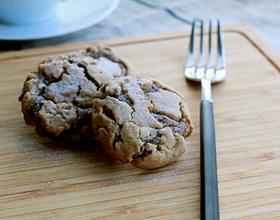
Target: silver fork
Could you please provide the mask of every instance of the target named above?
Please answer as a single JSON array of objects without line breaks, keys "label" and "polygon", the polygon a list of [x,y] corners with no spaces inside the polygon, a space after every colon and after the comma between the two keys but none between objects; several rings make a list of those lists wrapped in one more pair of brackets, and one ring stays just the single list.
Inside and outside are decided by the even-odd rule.
[{"label": "silver fork", "polygon": [[196,24],[198,21],[194,20],[192,24],[191,36],[189,46],[189,51],[185,67],[185,75],[188,80],[199,82],[201,83],[201,93],[200,116],[200,132],[201,154],[201,219],[212,220],[220,220],[219,209],[218,186],[217,173],[216,150],[215,129],[214,122],[213,103],[211,95],[211,84],[220,82],[224,80],[226,76],[224,51],[223,47],[220,20],[217,21],[217,56],[216,65],[214,68],[212,49],[212,20],[209,21],[208,46],[207,63],[204,58],[204,27],[202,19],[198,22],[200,23],[200,41],[198,61],[196,63],[194,52],[194,44]]}]

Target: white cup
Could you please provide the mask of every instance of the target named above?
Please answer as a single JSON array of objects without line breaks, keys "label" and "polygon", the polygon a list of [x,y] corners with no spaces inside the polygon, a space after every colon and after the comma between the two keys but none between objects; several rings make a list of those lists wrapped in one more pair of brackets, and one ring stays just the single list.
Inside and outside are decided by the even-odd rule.
[{"label": "white cup", "polygon": [[57,3],[61,1],[62,0],[0,0],[0,22],[8,23],[13,24],[33,24],[42,22],[52,18],[55,15]]}]

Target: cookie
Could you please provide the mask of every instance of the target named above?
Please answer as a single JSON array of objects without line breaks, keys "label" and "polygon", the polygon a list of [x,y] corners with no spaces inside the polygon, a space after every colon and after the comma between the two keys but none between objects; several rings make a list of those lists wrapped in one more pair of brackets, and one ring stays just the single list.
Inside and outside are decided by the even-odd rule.
[{"label": "cookie", "polygon": [[130,67],[124,60],[116,56],[109,48],[98,46],[96,47],[55,57],[50,57],[43,61],[38,66],[38,70],[28,75],[24,83],[21,96],[19,97],[26,124],[35,125],[38,133],[43,136],[48,136],[55,139],[59,139],[68,140],[72,142],[86,141],[91,138],[91,122],[92,100],[96,97],[102,96],[99,91],[103,84],[108,82],[115,78],[126,76],[130,73]]},{"label": "cookie", "polygon": [[131,162],[134,166],[147,169],[152,169],[164,166],[176,160],[180,155],[184,153],[187,147],[187,142],[186,138],[191,134],[193,126],[191,122],[190,116],[186,109],[186,105],[183,100],[182,96],[175,91],[169,88],[158,81],[143,77],[123,77],[125,78],[115,80],[101,88],[107,97],[97,98],[93,101],[92,121],[93,135],[102,145],[106,152],[112,155],[118,160],[124,163]]}]

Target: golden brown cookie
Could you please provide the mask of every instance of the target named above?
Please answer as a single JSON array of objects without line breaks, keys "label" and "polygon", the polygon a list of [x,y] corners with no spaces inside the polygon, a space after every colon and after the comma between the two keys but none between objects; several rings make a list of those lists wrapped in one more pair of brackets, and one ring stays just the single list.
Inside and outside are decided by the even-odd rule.
[{"label": "golden brown cookie", "polygon": [[176,160],[186,150],[187,142],[186,138],[190,135],[193,127],[191,121],[190,116],[186,109],[186,105],[183,101],[183,97],[175,91],[169,88],[158,81],[143,77],[124,77],[113,81],[102,88],[102,91],[107,97],[97,98],[93,101],[92,121],[93,135],[103,146],[106,151],[117,159],[124,163],[132,162],[135,166],[147,169],[151,169],[164,166]]}]

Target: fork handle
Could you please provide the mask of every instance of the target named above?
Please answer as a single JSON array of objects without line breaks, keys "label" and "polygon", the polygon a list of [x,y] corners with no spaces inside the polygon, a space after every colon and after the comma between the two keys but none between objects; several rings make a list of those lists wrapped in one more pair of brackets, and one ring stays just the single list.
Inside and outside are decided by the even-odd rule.
[{"label": "fork handle", "polygon": [[201,211],[201,220],[220,220],[219,213],[218,185],[217,176],[216,148],[215,133],[214,119],[213,106],[213,102],[208,100],[201,100],[200,119],[200,128],[201,150]]}]

